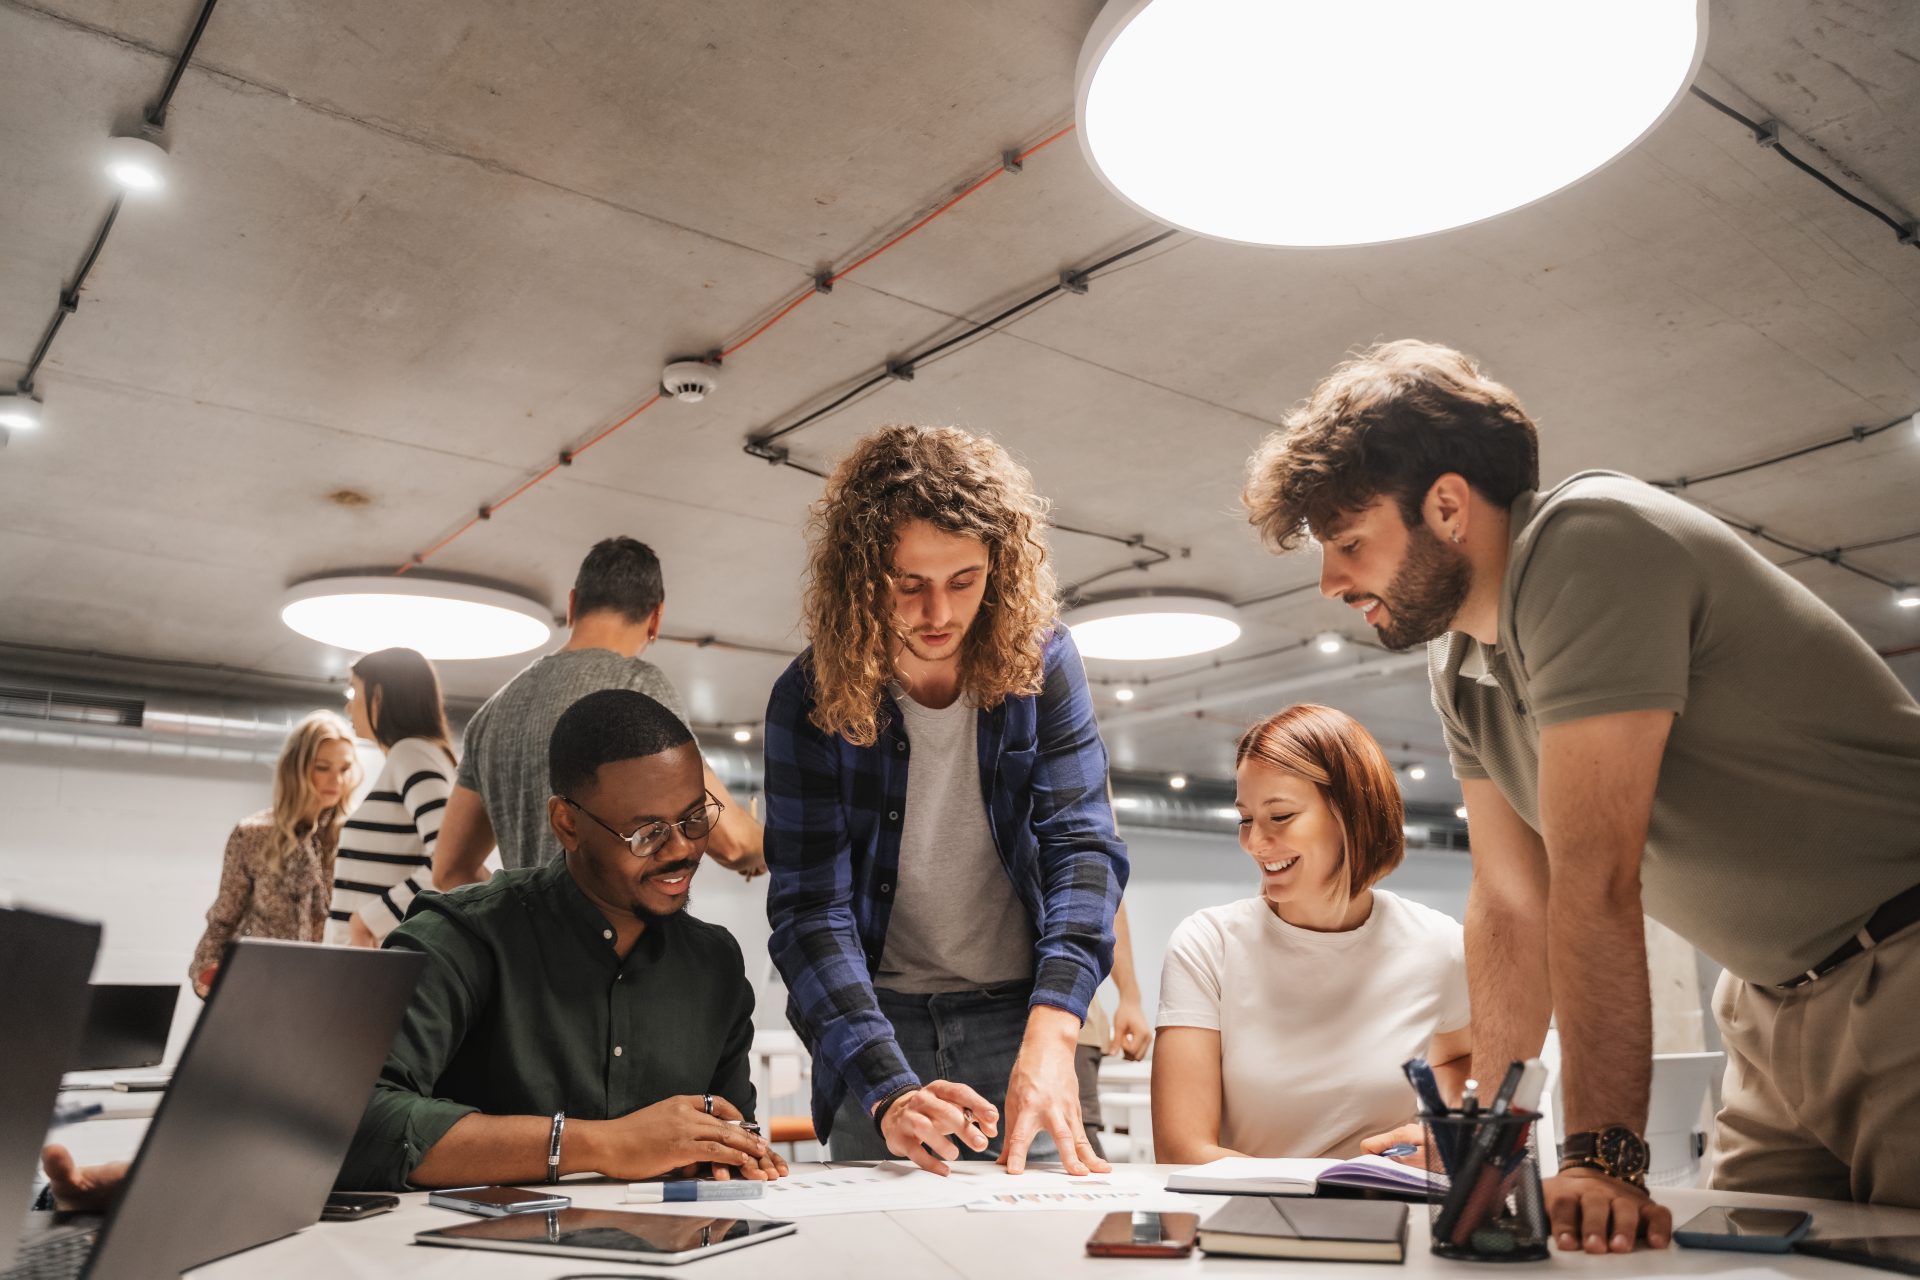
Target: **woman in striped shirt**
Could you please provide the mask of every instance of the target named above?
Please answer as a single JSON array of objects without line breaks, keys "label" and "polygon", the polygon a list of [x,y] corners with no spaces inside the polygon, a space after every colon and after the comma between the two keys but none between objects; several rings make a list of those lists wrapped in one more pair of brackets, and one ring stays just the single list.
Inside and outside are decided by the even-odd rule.
[{"label": "woman in striped shirt", "polygon": [[429,661],[413,649],[391,648],[364,655],[352,666],[349,710],[354,731],[361,738],[376,741],[386,754],[385,765],[368,793],[343,826],[334,872],[329,940],[374,947],[399,923],[416,893],[431,886],[431,858],[449,793],[455,763],[437,675]]}]

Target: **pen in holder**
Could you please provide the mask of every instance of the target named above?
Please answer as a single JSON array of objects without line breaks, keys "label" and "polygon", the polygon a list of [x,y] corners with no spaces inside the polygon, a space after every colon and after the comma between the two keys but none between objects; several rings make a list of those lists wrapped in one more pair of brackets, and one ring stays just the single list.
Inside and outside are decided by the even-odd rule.
[{"label": "pen in holder", "polygon": [[1539,1113],[1516,1110],[1501,1114],[1490,1112],[1424,1116],[1427,1145],[1450,1174],[1448,1187],[1430,1191],[1431,1252],[1443,1257],[1482,1262],[1542,1261],[1549,1256],[1548,1231],[1532,1129]]}]

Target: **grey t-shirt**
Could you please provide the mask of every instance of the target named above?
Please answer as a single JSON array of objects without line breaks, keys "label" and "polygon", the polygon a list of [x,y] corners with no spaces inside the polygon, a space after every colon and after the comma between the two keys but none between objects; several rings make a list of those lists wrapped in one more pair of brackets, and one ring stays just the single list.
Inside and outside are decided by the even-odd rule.
[{"label": "grey t-shirt", "polygon": [[1033,978],[1036,932],[998,854],[989,825],[981,780],[977,742],[979,712],[963,698],[939,711],[917,704],[897,685],[891,689],[912,747],[897,882],[882,956],[873,980],[876,986],[905,994],[970,990]]},{"label": "grey t-shirt", "polygon": [[1644,909],[1746,981],[1775,984],[1813,967],[1860,927],[1881,902],[1920,882],[1920,707],[1874,651],[1838,615],[1711,515],[1626,475],[1587,471],[1546,492],[1523,494],[1513,506],[1497,647],[1454,632],[1429,645],[1430,679],[1457,777],[1492,779],[1521,818],[1538,831],[1539,736],[1544,728],[1587,717],[1644,709],[1676,712],[1659,775],[1642,871]]},{"label": "grey t-shirt", "polygon": [[467,726],[457,783],[480,794],[488,813],[504,865],[510,868],[543,864],[559,851],[548,820],[550,737],[559,717],[576,701],[590,693],[609,688],[633,689],[657,700],[685,722],[686,714],[672,683],[654,664],[604,649],[563,650],[540,658],[516,675],[480,708]]}]

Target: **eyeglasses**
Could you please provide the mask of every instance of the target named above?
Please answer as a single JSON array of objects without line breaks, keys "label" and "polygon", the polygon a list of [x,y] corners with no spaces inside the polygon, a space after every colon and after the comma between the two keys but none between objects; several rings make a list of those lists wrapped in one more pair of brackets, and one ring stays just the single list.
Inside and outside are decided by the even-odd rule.
[{"label": "eyeglasses", "polygon": [[677,828],[687,841],[699,841],[709,835],[725,806],[706,791],[706,802],[694,812],[674,822],[651,821],[630,834],[624,834],[569,797],[561,797],[564,802],[624,842],[633,856],[640,859],[652,858],[665,845],[671,829]]}]

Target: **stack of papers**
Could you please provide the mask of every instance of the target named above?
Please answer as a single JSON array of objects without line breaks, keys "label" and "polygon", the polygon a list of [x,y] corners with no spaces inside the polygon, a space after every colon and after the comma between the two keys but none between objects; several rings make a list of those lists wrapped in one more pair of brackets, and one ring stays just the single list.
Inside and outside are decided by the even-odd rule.
[{"label": "stack of papers", "polygon": [[1194,1208],[1184,1197],[1168,1194],[1159,1175],[1118,1166],[1112,1173],[1075,1177],[1059,1171],[1058,1166],[1033,1167],[1016,1177],[994,1162],[957,1162],[945,1178],[920,1169],[905,1160],[872,1164],[843,1164],[805,1170],[769,1183],[763,1195],[753,1199],[646,1205],[649,1212],[687,1212],[788,1220],[826,1215],[961,1207],[992,1212],[1103,1209]]}]

